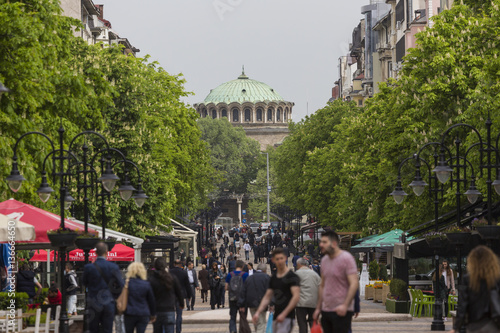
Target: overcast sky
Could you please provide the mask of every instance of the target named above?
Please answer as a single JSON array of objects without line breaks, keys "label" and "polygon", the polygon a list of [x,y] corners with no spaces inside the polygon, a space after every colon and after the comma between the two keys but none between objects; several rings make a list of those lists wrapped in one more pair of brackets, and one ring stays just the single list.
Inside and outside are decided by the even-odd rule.
[{"label": "overcast sky", "polygon": [[104,4],[104,18],[110,21],[114,30],[123,38],[128,38],[132,45],[142,50],[137,56],[149,55],[171,74],[182,73],[187,81],[186,89],[196,94],[185,100],[191,104],[203,101],[210,91],[222,83],[236,79],[244,64],[246,74],[252,79],[264,82],[272,87],[287,101],[295,102],[292,119],[297,121],[306,115],[308,106],[309,114],[324,106],[331,96],[331,89],[338,78],[338,58],[347,53],[353,30],[361,18],[360,8],[371,0],[141,0],[93,0],[97,4]]}]

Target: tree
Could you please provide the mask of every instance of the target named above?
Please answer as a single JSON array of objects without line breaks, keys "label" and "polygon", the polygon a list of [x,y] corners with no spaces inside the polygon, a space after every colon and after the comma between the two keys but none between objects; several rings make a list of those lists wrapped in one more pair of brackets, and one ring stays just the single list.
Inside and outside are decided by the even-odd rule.
[{"label": "tree", "polygon": [[208,117],[197,120],[202,133],[202,138],[208,145],[210,152],[211,165],[217,170],[219,176],[212,179],[217,190],[214,196],[219,197],[224,193],[242,194],[247,193],[248,184],[256,178],[257,174],[257,165],[260,154],[260,148],[258,142],[253,139],[247,137],[242,127],[234,127],[226,118],[218,119],[212,119]]}]

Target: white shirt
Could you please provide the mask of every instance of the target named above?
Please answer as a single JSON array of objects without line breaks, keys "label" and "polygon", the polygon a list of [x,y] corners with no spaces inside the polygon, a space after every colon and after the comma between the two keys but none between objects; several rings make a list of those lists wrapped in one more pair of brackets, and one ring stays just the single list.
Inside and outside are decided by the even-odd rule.
[{"label": "white shirt", "polygon": [[247,243],[245,243],[243,247],[245,251],[250,251],[251,249],[250,245]]},{"label": "white shirt", "polygon": [[192,270],[187,270],[188,277],[189,279],[189,283],[192,284],[194,283],[193,272]]},{"label": "white shirt", "polygon": [[254,274],[254,270],[252,269],[251,271],[250,269],[248,273],[249,275],[250,276]]}]

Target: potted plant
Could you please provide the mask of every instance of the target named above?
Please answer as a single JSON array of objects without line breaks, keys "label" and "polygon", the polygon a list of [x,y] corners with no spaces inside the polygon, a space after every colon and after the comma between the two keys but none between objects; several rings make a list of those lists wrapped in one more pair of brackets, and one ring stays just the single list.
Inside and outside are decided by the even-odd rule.
[{"label": "potted plant", "polygon": [[74,242],[78,235],[76,231],[63,227],[65,228],[61,228],[54,230],[48,230],[47,234],[52,246],[58,248],[70,247],[74,246]]},{"label": "potted plant", "polygon": [[376,302],[382,302],[383,298],[383,284],[384,283],[378,282],[374,284],[374,297],[373,301]]},{"label": "potted plant", "polygon": [[500,236],[500,226],[495,222],[490,225],[488,225],[488,221],[487,220],[483,218],[483,219],[476,221],[474,226],[483,239],[488,240],[494,240],[499,238]]},{"label": "potted plant", "polygon": [[374,286],[371,284],[365,286],[365,300],[373,299],[374,297]]},{"label": "potted plant", "polygon": [[393,313],[409,313],[408,298],[407,285],[403,280],[399,279],[393,279],[390,283],[390,297],[386,301],[386,310]]},{"label": "potted plant", "polygon": [[469,228],[465,227],[452,226],[448,228],[445,231],[446,236],[449,242],[454,245],[462,245],[466,244],[470,237],[470,232]]},{"label": "potted plant", "polygon": [[445,234],[441,232],[435,232],[435,231],[424,235],[424,237],[426,241],[431,249],[438,249],[446,247],[446,244],[447,238]]},{"label": "potted plant", "polygon": [[86,232],[88,233],[83,233],[79,234],[75,241],[76,246],[80,249],[81,249],[85,251],[89,251],[93,249],[100,240],[97,233],[90,233]]},{"label": "potted plant", "polygon": [[112,237],[108,237],[104,242],[108,247],[108,251],[112,251],[112,250],[116,243],[116,238]]}]

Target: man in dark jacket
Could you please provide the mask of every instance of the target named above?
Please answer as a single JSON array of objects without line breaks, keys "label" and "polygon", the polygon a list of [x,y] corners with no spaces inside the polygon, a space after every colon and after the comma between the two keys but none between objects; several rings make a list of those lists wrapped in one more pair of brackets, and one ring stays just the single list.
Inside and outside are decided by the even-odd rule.
[{"label": "man in dark jacket", "polygon": [[[250,308],[252,318],[260,304],[260,301],[264,296],[269,286],[270,276],[266,273],[267,267],[265,264],[259,264],[253,275],[249,276],[243,284],[243,288],[238,299],[238,306],[242,312],[246,312],[246,308]],[[255,329],[258,333],[266,331],[266,313],[262,312],[260,315]]]},{"label": "man in dark jacket", "polygon": [[260,246],[258,241],[253,247],[254,257],[254,264],[258,264],[260,261]]},{"label": "man in dark jacket", "polygon": [[[178,259],[173,263],[176,265],[169,270],[172,275],[176,277],[180,284],[183,296],[184,299],[191,298],[191,288],[187,272],[183,268],[183,263]],[[181,333],[182,329],[182,314],[183,310],[180,306],[180,304],[176,304],[176,333]]]},{"label": "man in dark jacket", "polygon": [[195,299],[196,295],[196,290],[199,290],[199,284],[198,280],[197,273],[192,262],[188,262],[187,265],[186,272],[187,272],[190,285],[191,293],[191,299],[187,298],[186,301],[187,310],[194,310]]},{"label": "man in dark jacket", "polygon": [[85,265],[83,276],[83,283],[87,288],[87,308],[89,312],[90,321],[89,326],[89,332],[97,332],[112,333],[115,313],[115,300],[120,294],[124,284],[123,279],[118,266],[114,263],[107,261],[107,255],[108,249],[106,243],[100,242],[96,246],[96,254],[97,258],[95,262]]},{"label": "man in dark jacket", "polygon": [[[16,292],[26,292],[29,298],[27,303],[31,304],[34,302],[34,298],[38,297],[42,291],[42,287],[35,277],[34,272],[30,269],[29,265],[25,263],[21,267],[20,271],[16,275]],[[35,291],[35,285],[39,289]]]}]

